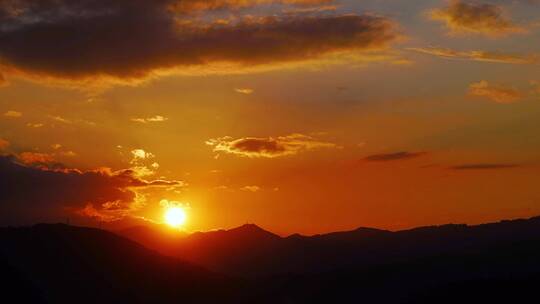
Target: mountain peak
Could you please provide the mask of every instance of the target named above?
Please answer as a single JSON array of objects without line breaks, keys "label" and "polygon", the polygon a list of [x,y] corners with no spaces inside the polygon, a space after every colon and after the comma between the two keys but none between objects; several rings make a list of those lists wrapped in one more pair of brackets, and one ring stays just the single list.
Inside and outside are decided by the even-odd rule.
[{"label": "mountain peak", "polygon": [[264,236],[279,237],[279,236],[260,227],[255,224],[248,223],[241,226],[227,230],[227,232],[236,234],[253,235]]}]

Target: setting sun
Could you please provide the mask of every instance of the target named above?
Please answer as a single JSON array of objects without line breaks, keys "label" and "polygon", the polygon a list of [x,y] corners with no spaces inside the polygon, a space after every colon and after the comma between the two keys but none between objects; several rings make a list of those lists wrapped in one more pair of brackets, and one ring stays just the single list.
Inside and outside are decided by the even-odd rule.
[{"label": "setting sun", "polygon": [[186,217],[186,215],[185,210],[179,207],[171,207],[166,210],[165,215],[165,220],[167,224],[173,227],[178,227],[185,223]]}]

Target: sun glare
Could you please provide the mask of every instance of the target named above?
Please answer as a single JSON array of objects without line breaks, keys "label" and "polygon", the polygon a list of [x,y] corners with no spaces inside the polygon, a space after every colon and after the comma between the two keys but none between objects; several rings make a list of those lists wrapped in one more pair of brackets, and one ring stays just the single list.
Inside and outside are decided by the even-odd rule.
[{"label": "sun glare", "polygon": [[178,227],[185,223],[186,218],[186,214],[183,208],[177,207],[171,207],[166,210],[165,215],[165,220],[167,224],[173,227]]}]

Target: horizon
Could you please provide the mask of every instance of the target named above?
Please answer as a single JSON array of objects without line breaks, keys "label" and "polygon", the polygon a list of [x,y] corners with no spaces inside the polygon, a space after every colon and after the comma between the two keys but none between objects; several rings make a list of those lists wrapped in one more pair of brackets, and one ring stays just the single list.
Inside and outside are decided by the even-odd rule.
[{"label": "horizon", "polygon": [[255,227],[260,230],[277,236],[281,238],[286,238],[298,235],[305,237],[311,237],[328,235],[338,233],[349,233],[364,229],[395,233],[411,231],[427,228],[439,228],[447,226],[464,226],[468,228],[473,228],[486,225],[492,225],[511,222],[519,222],[539,219],[540,215],[528,217],[507,218],[486,222],[472,224],[464,223],[448,223],[409,227],[404,229],[394,230],[383,229],[375,227],[358,226],[354,228],[346,230],[327,231],[322,233],[306,234],[295,232],[288,234],[284,234],[267,229],[255,223],[245,223],[238,226],[223,228],[216,228],[209,230],[188,231],[173,227],[164,223],[155,223],[151,225],[144,224],[113,229],[102,226],[93,226],[79,225],[69,222],[41,222],[25,225],[18,225],[0,226],[0,228],[27,228],[42,225],[56,225],[69,226],[79,228],[88,228],[106,231],[121,235],[125,231],[136,228],[147,228],[154,231],[159,230],[169,232],[175,235],[187,237],[191,235],[202,233],[221,232],[230,232],[247,227]]}]

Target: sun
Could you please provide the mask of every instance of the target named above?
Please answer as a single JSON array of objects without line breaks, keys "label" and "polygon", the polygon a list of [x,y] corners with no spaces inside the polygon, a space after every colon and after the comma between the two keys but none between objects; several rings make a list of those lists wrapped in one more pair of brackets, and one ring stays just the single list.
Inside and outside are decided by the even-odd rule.
[{"label": "sun", "polygon": [[185,223],[186,219],[186,213],[184,209],[180,207],[171,207],[166,210],[165,215],[165,220],[167,224],[173,227],[178,227]]}]

